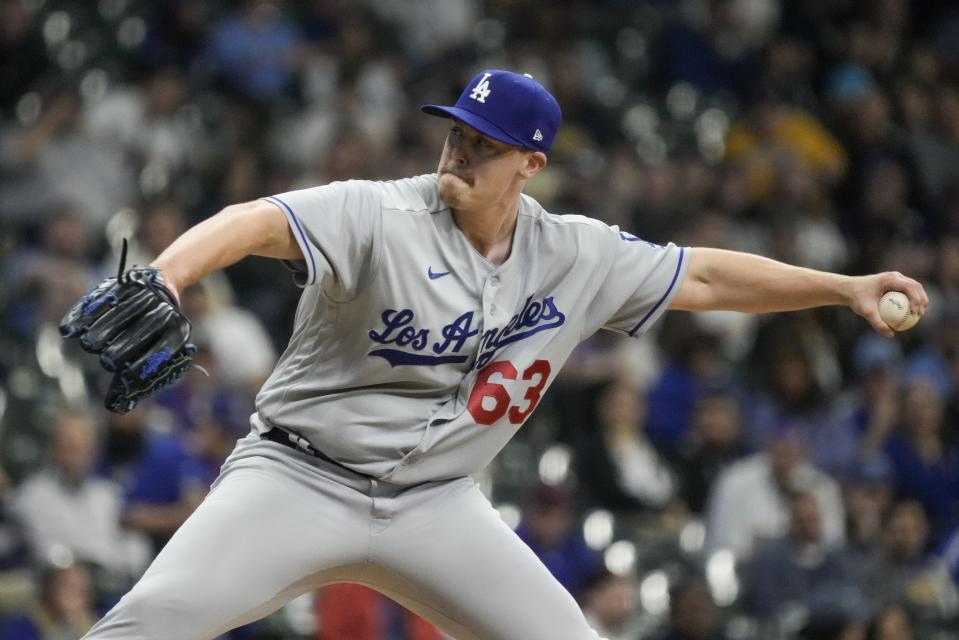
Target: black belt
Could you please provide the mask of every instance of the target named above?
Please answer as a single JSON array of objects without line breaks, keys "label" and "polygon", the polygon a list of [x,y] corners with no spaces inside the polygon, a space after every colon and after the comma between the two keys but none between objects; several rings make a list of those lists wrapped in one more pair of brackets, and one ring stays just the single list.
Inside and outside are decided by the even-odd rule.
[{"label": "black belt", "polygon": [[317,450],[302,436],[284,430],[277,427],[274,427],[269,430],[260,434],[261,439],[266,439],[316,457],[338,464],[330,458]]},{"label": "black belt", "polygon": [[260,434],[260,438],[272,441],[295,450],[302,452],[322,460],[351,473],[357,475],[367,478],[374,479],[374,477],[354,470],[335,460],[324,454],[313,447],[306,438],[297,434],[282,429],[277,427],[273,427],[267,431]]}]

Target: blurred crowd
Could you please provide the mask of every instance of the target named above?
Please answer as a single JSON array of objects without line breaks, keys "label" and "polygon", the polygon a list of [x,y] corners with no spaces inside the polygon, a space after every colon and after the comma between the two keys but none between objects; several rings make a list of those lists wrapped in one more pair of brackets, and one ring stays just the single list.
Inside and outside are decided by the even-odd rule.
[{"label": "blurred crowd", "polygon": [[[0,640],[77,639],[135,580],[202,498],[236,439],[247,432],[254,394],[287,342],[299,291],[280,263],[254,257],[185,290],[182,297],[205,368],[124,417],[101,409],[105,381],[94,360],[60,341],[57,320],[95,282],[116,269],[119,243],[131,239],[131,262],[147,264],[182,231],[226,205],[335,180],[395,178],[434,171],[447,127],[418,113],[420,103],[451,101],[478,69],[496,67],[528,72],[554,92],[565,115],[548,167],[527,188],[550,212],[592,215],[651,241],[746,250],[800,265],[853,274],[896,269],[924,282],[932,304],[915,329],[889,340],[873,334],[850,310],[835,308],[775,316],[670,313],[640,342],[602,331],[580,346],[533,418],[481,479],[495,504],[610,640],[955,640],[959,633],[959,9],[951,2],[908,0],[538,0],[168,0],[0,0],[0,617]],[[438,631],[363,587],[341,586],[303,597],[268,619],[232,633],[233,638],[436,639]]]}]

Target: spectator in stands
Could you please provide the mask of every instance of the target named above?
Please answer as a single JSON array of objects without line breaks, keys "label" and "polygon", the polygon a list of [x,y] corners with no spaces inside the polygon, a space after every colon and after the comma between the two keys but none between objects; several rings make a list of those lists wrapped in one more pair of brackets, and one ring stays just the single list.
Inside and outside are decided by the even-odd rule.
[{"label": "spectator in stands", "polygon": [[799,161],[803,168],[810,170],[818,181],[828,185],[835,184],[845,173],[847,165],[846,152],[840,143],[825,127],[816,116],[790,103],[768,95],[759,98],[751,107],[747,118],[734,124],[727,137],[727,159],[742,162],[751,173],[751,181],[759,197],[765,199],[771,196],[775,186],[772,179],[778,174],[775,164],[785,157],[792,157]]},{"label": "spectator in stands", "polygon": [[846,528],[847,544],[845,552],[861,584],[882,554],[883,519],[893,497],[894,487],[894,477],[891,465],[883,454],[872,454],[870,457],[863,459],[846,479],[843,487],[846,516]]},{"label": "spectator in stands", "polygon": [[622,381],[614,381],[604,387],[598,396],[596,406],[598,425],[583,431],[581,441],[575,445],[577,474],[591,500],[608,509],[634,511],[644,509],[662,509],[674,498],[676,483],[669,465],[659,454],[645,435],[646,410],[644,392]]},{"label": "spectator in stands", "polygon": [[681,447],[673,465],[678,478],[679,497],[690,512],[700,515],[704,512],[709,492],[722,471],[737,460],[746,454],[742,441],[742,430],[741,415],[735,397],[726,391],[709,392],[701,398],[694,409],[691,432]]},{"label": "spectator in stands", "polygon": [[938,114],[936,93],[952,90],[942,86],[936,86],[936,82],[922,76],[915,70],[897,79],[894,94],[896,105],[901,116],[910,155],[916,165],[924,202],[929,203],[938,201],[944,196],[949,184],[959,179],[959,148],[956,144],[954,125],[945,126]]},{"label": "spectator in stands", "polygon": [[707,548],[711,551],[729,548],[740,562],[746,560],[764,540],[779,537],[788,530],[790,498],[799,491],[813,494],[818,501],[822,525],[822,538],[825,546],[833,549],[844,541],[844,514],[839,486],[831,477],[814,467],[808,460],[803,430],[789,423],[782,423],[768,437],[764,450],[729,466],[718,477],[708,500],[707,515]]},{"label": "spectator in stands", "polygon": [[196,411],[194,427],[190,433],[189,449],[198,462],[201,474],[200,481],[207,486],[213,483],[220,472],[220,468],[234,447],[238,439],[250,432],[250,415],[254,412],[253,399],[246,391],[229,389],[223,389],[215,393],[203,410]]},{"label": "spectator in stands", "polygon": [[129,162],[141,169],[147,166],[163,171],[170,178],[178,170],[197,164],[199,150],[203,148],[201,121],[188,110],[182,110],[188,91],[184,78],[180,71],[172,67],[163,67],[150,72],[138,85],[118,87],[91,105],[86,114],[87,126],[96,137],[121,146]]},{"label": "spectator in stands", "polygon": [[642,627],[637,607],[638,599],[635,583],[635,576],[614,574],[604,567],[600,567],[584,584],[579,599],[586,618],[593,630],[607,640],[633,640],[639,636]]},{"label": "spectator in stands", "polygon": [[696,327],[689,315],[676,318],[675,326],[664,326],[662,338],[668,352],[672,355],[647,393],[649,407],[646,430],[650,439],[662,452],[673,453],[679,447],[688,432],[694,407],[705,392],[716,384],[725,382],[727,364],[720,350],[718,338],[712,334]]},{"label": "spectator in stands", "polygon": [[10,298],[5,315],[11,331],[19,339],[32,340],[45,323],[57,322],[72,304],[78,292],[82,295],[83,289],[96,279],[89,262],[93,248],[91,230],[76,208],[66,203],[59,203],[38,217],[37,243],[26,241],[13,252],[1,267],[4,279],[11,284]]},{"label": "spectator in stands", "polygon": [[209,488],[204,482],[202,467],[190,453],[180,434],[163,430],[154,422],[147,405],[141,405],[127,414],[108,414],[105,448],[105,472],[122,485],[124,493],[121,521],[127,526],[148,536],[156,553],[203,499]]},{"label": "spectator in stands", "polygon": [[767,205],[770,209],[768,216],[771,225],[770,246],[770,255],[780,259],[787,259],[799,265],[842,272],[848,259],[848,246],[838,226],[833,206],[827,195],[827,185],[824,179],[814,174],[811,168],[794,156],[788,156],[778,159],[777,179]]},{"label": "spectator in stands", "polygon": [[36,28],[36,13],[28,9],[27,3],[22,0],[3,0],[0,4],[0,105],[2,105],[2,118],[6,119],[13,115],[15,105],[41,75],[47,72],[48,59],[40,30]]},{"label": "spectator in stands", "polygon": [[940,389],[928,378],[916,377],[907,381],[902,393],[901,427],[886,441],[885,452],[895,469],[897,494],[920,500],[931,520],[933,540],[937,540],[959,521],[959,447],[945,440],[944,404]]},{"label": "spectator in stands", "polygon": [[142,49],[142,54],[145,62],[150,65],[165,66],[169,65],[185,70],[195,71],[202,54],[208,34],[208,21],[212,10],[206,4],[180,0],[155,6],[152,14],[154,18],[145,39]]},{"label": "spectator in stands", "polygon": [[670,589],[670,613],[667,629],[660,635],[655,636],[655,640],[725,640],[727,636],[722,628],[720,612],[712,598],[707,584],[702,578],[694,577],[682,580]]},{"label": "spectator in stands", "polygon": [[[687,20],[677,21],[668,35],[664,48],[665,73],[670,82],[687,82],[703,90],[724,91],[744,97],[748,95],[752,80],[759,71],[757,50],[769,35],[769,16],[758,21],[750,20],[748,13],[731,0],[723,0],[704,7],[704,11],[693,20],[691,15]],[[756,30],[757,24],[765,25]],[[723,45],[731,41],[732,46]]]},{"label": "spectator in stands", "polygon": [[764,377],[759,383],[760,391],[749,401],[749,410],[746,417],[748,427],[747,442],[753,448],[759,448],[767,438],[767,431],[776,429],[781,423],[788,422],[803,431],[810,460],[820,469],[833,473],[842,472],[855,462],[858,451],[857,435],[850,425],[837,419],[821,374],[817,372],[812,349],[806,347],[819,333],[819,328],[804,327],[796,319],[793,324],[782,324],[782,333],[770,338],[771,345],[761,357]]},{"label": "spectator in stands", "polygon": [[859,211],[855,212],[858,237],[859,255],[852,267],[857,269],[882,268],[889,264],[889,255],[896,255],[890,250],[920,241],[927,230],[927,224],[921,212],[915,208],[915,176],[908,162],[897,154],[888,153],[870,158],[863,166],[863,181],[862,192],[857,201],[861,203]]},{"label": "spectator in stands", "polygon": [[49,445],[49,466],[37,472],[18,487],[15,499],[15,510],[25,529],[35,558],[44,559],[58,546],[65,546],[76,558],[127,578],[137,577],[150,560],[145,541],[120,527],[122,503],[120,486],[111,481],[94,475],[94,465],[98,452],[96,427],[87,413],[68,410],[58,415]]},{"label": "spectator in stands", "polygon": [[292,94],[295,70],[302,64],[303,50],[303,37],[299,30],[277,3],[269,0],[244,0],[236,12],[214,23],[210,34],[208,55],[215,70],[230,86],[246,96],[265,103]]},{"label": "spectator in stands", "polygon": [[93,228],[100,229],[117,209],[131,200],[133,180],[119,150],[93,137],[84,129],[82,121],[83,104],[77,89],[68,85],[58,85],[43,92],[43,106],[38,118],[29,126],[17,129],[7,128],[0,129],[0,173],[4,178],[3,188],[0,192],[0,218],[24,224],[32,221],[57,202],[73,202],[83,220]]},{"label": "spectator in stands", "polygon": [[65,567],[48,567],[42,571],[38,602],[31,610],[10,620],[5,627],[0,627],[0,640],[79,640],[92,626],[97,616],[92,607],[92,594],[89,572],[82,564],[71,564]]},{"label": "spectator in stands", "polygon": [[846,219],[853,225],[845,229],[848,234],[852,229],[861,230],[862,219],[848,208],[853,204],[857,189],[863,184],[864,165],[869,156],[884,149],[895,150],[896,142],[893,137],[893,124],[889,100],[876,81],[873,73],[866,66],[853,62],[844,62],[828,71],[823,93],[829,122],[849,156],[851,170],[840,194],[840,203],[850,217]]},{"label": "spectator in stands", "polygon": [[[959,304],[944,300],[938,311],[923,328],[925,336],[907,355],[901,367],[901,376],[904,383],[920,378],[924,378],[933,383],[938,390],[943,401],[952,400],[949,404],[953,409],[959,386],[956,363],[959,352]],[[941,278],[944,283],[949,281]],[[948,438],[948,433],[942,434]],[[953,411],[952,416],[958,415]]]},{"label": "spectator in stands", "polygon": [[864,586],[872,601],[881,605],[902,604],[922,630],[928,633],[932,628],[946,621],[954,621],[959,610],[959,593],[956,586],[942,561],[927,550],[929,539],[929,525],[922,503],[915,500],[903,500],[893,504],[885,521],[883,537],[883,553],[864,581]]},{"label": "spectator in stands", "polygon": [[[263,324],[253,312],[232,303],[230,292],[223,289],[215,290],[214,283],[205,281],[191,286],[184,290],[181,300],[185,313],[191,318],[197,337],[209,348],[216,363],[221,383],[226,386],[240,387],[254,391],[264,382],[274,366],[277,355]],[[235,345],[243,345],[243,349],[237,349]]]},{"label": "spectator in stands", "polygon": [[557,439],[578,449],[580,440],[593,438],[593,424],[597,421],[596,398],[604,387],[616,380],[624,381],[638,388],[647,388],[659,367],[657,350],[651,341],[630,341],[625,346],[619,336],[611,332],[600,331],[576,347],[572,355],[557,376],[554,386],[555,393],[544,397],[545,406],[555,413],[557,421]]},{"label": "spectator in stands", "polygon": [[177,237],[186,229],[187,221],[186,214],[182,208],[173,201],[161,200],[146,207],[141,214],[140,225],[137,232],[142,258],[147,264],[156,258]]},{"label": "spectator in stands", "polygon": [[586,544],[576,516],[573,490],[567,486],[540,484],[531,491],[517,533],[539,558],[556,579],[572,594],[578,593],[599,564],[599,555]]},{"label": "spectator in stands", "polygon": [[819,503],[815,495],[799,492],[792,497],[790,530],[786,535],[768,542],[758,549],[744,571],[745,593],[744,600],[747,611],[761,620],[774,621],[785,616],[791,609],[802,608],[813,622],[830,621],[837,619],[850,620],[865,613],[865,599],[854,581],[854,575],[839,549],[829,546],[824,538]]},{"label": "spectator in stands", "polygon": [[874,334],[860,336],[853,346],[852,357],[853,372],[849,388],[837,401],[834,411],[835,420],[846,423],[846,428],[857,435],[859,454],[860,459],[872,459],[881,451],[889,435],[895,428],[899,418],[900,406],[899,381],[903,356],[901,346],[895,341],[891,341]]}]

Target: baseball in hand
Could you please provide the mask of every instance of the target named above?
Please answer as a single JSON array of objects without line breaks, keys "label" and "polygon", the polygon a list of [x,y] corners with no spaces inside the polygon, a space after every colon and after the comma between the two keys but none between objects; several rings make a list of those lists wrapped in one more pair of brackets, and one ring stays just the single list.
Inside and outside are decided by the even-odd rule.
[{"label": "baseball in hand", "polygon": [[881,298],[879,302],[879,314],[883,321],[891,328],[896,331],[904,331],[909,329],[916,324],[920,316],[912,311],[907,297],[904,293],[897,291],[887,291]]}]

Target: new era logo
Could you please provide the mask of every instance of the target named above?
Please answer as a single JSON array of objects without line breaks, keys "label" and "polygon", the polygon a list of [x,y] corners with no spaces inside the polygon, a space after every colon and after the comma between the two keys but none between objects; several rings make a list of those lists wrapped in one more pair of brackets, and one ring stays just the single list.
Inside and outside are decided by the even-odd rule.
[{"label": "new era logo", "polygon": [[533,140],[537,142],[541,142],[543,140],[543,136],[542,132],[538,129],[537,128],[533,136]]}]

